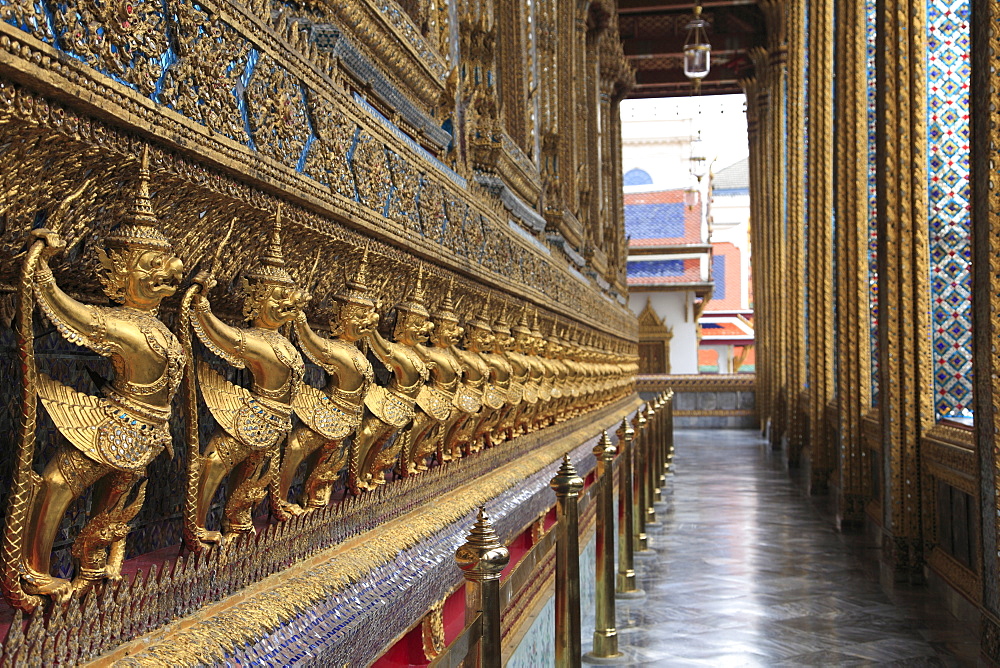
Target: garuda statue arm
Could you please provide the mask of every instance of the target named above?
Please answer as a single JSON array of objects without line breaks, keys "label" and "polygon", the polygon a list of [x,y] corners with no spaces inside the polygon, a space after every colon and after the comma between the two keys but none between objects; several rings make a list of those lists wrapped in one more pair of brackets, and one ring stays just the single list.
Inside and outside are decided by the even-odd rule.
[{"label": "garuda statue arm", "polygon": [[215,354],[236,368],[245,368],[244,360],[247,344],[243,330],[227,325],[212,313],[210,303],[203,290],[195,296],[195,303],[191,316],[191,324],[199,339]]},{"label": "garuda statue arm", "polygon": [[82,303],[69,296],[57,285],[44,257],[39,259],[35,275],[35,293],[41,310],[64,338],[73,343],[84,346],[100,354],[107,356],[111,351],[106,339],[109,323],[99,309]]}]

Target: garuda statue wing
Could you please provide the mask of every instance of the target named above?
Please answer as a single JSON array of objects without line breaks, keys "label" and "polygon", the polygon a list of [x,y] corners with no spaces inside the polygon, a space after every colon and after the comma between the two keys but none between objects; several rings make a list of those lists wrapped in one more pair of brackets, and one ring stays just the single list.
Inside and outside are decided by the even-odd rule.
[{"label": "garuda statue wing", "polygon": [[359,425],[361,417],[360,405],[352,411],[338,405],[336,401],[323,391],[305,383],[301,383],[293,399],[292,405],[295,412],[299,417],[309,428],[330,440],[337,440],[345,438]]},{"label": "garuda statue wing", "polygon": [[103,398],[80,392],[59,382],[44,374],[39,374],[37,386],[39,396],[45,408],[62,435],[74,446],[90,459],[117,469],[132,471],[143,468],[170,444],[170,434],[164,425],[145,422]]},{"label": "garuda statue wing", "polygon": [[198,378],[202,396],[212,415],[221,428],[238,440],[256,449],[270,448],[291,429],[290,410],[277,402],[255,397],[250,391],[226,380],[208,364],[203,361],[198,363]]},{"label": "garuda statue wing", "polygon": [[37,382],[38,394],[46,410],[61,434],[78,449],[86,453],[94,450],[96,442],[96,429],[109,418],[102,398],[80,392],[57,381],[45,374],[39,372]]}]

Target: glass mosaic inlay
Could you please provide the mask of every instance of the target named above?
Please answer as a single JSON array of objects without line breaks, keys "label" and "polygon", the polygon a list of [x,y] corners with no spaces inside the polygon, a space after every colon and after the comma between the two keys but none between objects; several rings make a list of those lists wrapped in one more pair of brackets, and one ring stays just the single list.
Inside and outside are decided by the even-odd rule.
[{"label": "glass mosaic inlay", "polygon": [[878,405],[879,380],[878,307],[877,232],[876,152],[876,83],[875,61],[876,45],[876,0],[866,0],[866,69],[867,91],[866,99],[867,113],[868,151],[868,273],[869,290],[871,359],[870,371],[871,375],[871,406]]},{"label": "glass mosaic inlay", "polygon": [[928,217],[930,246],[932,341],[934,372],[934,402],[937,419],[948,416],[971,416],[973,392],[972,381],[970,259],[969,126],[970,35],[969,28],[970,8],[967,0],[928,0],[927,26],[928,182]]}]

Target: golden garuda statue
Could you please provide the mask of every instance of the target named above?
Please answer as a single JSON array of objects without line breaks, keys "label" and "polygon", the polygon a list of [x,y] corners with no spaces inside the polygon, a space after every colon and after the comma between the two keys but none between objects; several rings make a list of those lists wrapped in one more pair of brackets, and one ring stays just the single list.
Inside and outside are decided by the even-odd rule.
[{"label": "golden garuda statue", "polygon": [[415,403],[421,389],[428,380],[430,367],[415,348],[426,342],[433,327],[424,303],[423,270],[421,266],[411,298],[395,307],[394,341],[388,341],[377,331],[372,331],[367,337],[372,352],[392,375],[387,386],[372,385],[365,398],[366,411],[361,425],[355,437],[349,464],[348,483],[353,493],[358,494],[361,489],[369,489],[384,482],[383,472],[394,464],[404,446],[407,435],[404,431],[390,442],[391,438],[410,424],[416,414]]},{"label": "golden garuda statue", "polygon": [[[335,337],[329,339],[319,336],[309,326],[303,313],[296,320],[296,329],[301,347],[310,359],[328,373],[329,380],[325,388],[321,390],[303,383],[294,399],[295,412],[303,423],[293,430],[286,443],[274,500],[275,507],[279,518],[328,505],[333,485],[348,460],[348,450],[343,443],[361,424],[365,398],[374,380],[373,368],[356,343],[371,335],[379,321],[368,280],[368,251],[366,247],[356,274],[334,298],[340,304],[331,327]],[[301,504],[288,502],[288,493],[298,467],[307,460],[306,475]]]},{"label": "golden garuda statue", "polygon": [[[291,427],[293,401],[303,379],[304,363],[296,348],[278,329],[295,319],[309,296],[297,288],[285,267],[280,240],[280,209],[260,264],[243,278],[243,315],[253,326],[246,328],[229,326],[213,314],[206,294],[216,283],[213,272],[205,269],[197,274],[182,306],[182,320],[187,316],[195,333],[207,349],[235,368],[249,370],[253,382],[250,390],[229,382],[202,360],[197,366],[197,379],[201,394],[217,424],[204,451],[199,453],[197,433],[190,428],[197,423],[197,409],[189,404],[189,465],[185,520],[185,541],[192,550],[253,530],[252,511],[265,496],[280,463],[282,445]],[[206,529],[206,520],[214,494],[227,476],[229,493],[223,514],[221,532]]]},{"label": "golden garuda statue", "polygon": [[[539,386],[542,375],[541,368],[535,355],[536,342],[528,324],[526,311],[522,311],[520,321],[511,329],[514,336],[514,348],[509,356],[514,364],[515,383],[519,383],[523,386],[520,408],[514,421],[514,435],[524,434],[532,431],[534,418],[539,402]],[[519,368],[523,368],[523,376],[519,375]]]},{"label": "golden garuda statue", "polygon": [[417,397],[417,404],[421,410],[417,414],[408,435],[409,447],[405,457],[406,475],[427,469],[426,458],[440,450],[444,434],[457,414],[455,407],[455,395],[462,377],[462,366],[453,349],[461,338],[464,330],[459,324],[453,301],[453,286],[449,285],[448,291],[437,310],[431,315],[434,328],[431,338],[431,346],[423,345],[414,347],[432,371],[430,382],[421,388]]},{"label": "golden garuda statue", "polygon": [[490,377],[484,393],[484,406],[489,412],[482,417],[473,434],[474,439],[482,442],[483,446],[492,447],[506,437],[501,432],[501,424],[512,406],[511,397],[511,388],[513,377],[513,367],[507,354],[513,342],[510,327],[502,313],[492,324],[493,335],[490,349],[480,353],[490,367]]},{"label": "golden garuda statue", "polygon": [[463,378],[456,395],[456,405],[461,415],[450,428],[445,437],[444,449],[446,454],[450,453],[452,458],[457,459],[462,456],[462,447],[470,443],[476,425],[483,414],[483,395],[490,373],[490,367],[481,354],[492,345],[493,332],[489,324],[489,302],[485,299],[481,312],[466,322],[464,344],[462,348],[454,347],[463,369]]},{"label": "golden garuda statue", "polygon": [[[172,400],[184,370],[184,352],[176,337],[156,316],[161,301],[176,292],[183,274],[183,263],[174,255],[169,240],[159,232],[149,197],[148,151],[144,151],[135,198],[124,219],[109,232],[99,253],[101,265],[100,278],[107,296],[121,306],[110,307],[86,305],[67,295],[55,281],[47,260],[65,249],[65,240],[53,229],[36,229],[23,264],[17,332],[24,375],[22,427],[5,526],[2,556],[4,594],[15,607],[31,612],[47,596],[62,604],[104,578],[119,579],[129,525],[144,503],[146,466],[165,449],[172,453],[168,424]],[[63,338],[110,359],[115,373],[110,382],[102,382],[100,397],[83,393],[36,371],[33,346],[32,316],[34,301]],[[73,582],[50,575],[50,559],[53,543],[69,505],[93,486],[93,499],[89,519],[70,549],[77,567]],[[64,439],[39,476],[32,468],[38,398]],[[61,204],[47,222],[58,226],[69,206],[93,182],[87,181]]]}]

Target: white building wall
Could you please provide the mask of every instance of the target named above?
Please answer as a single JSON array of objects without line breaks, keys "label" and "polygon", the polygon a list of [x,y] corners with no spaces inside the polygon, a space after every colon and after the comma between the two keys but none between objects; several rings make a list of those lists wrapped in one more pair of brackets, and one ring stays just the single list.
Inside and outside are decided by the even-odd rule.
[{"label": "white building wall", "polygon": [[644,308],[648,297],[654,311],[663,319],[666,326],[672,329],[673,336],[670,342],[670,371],[674,374],[698,374],[698,349],[697,326],[694,315],[694,304],[695,296],[693,291],[673,291],[669,292],[639,292],[630,294],[629,307],[637,316]]}]

